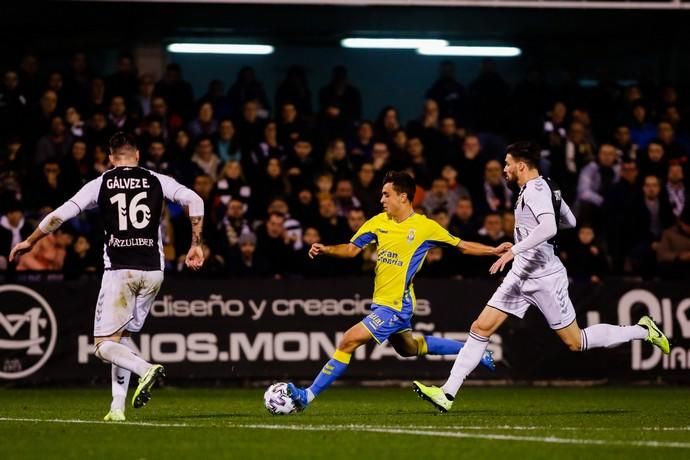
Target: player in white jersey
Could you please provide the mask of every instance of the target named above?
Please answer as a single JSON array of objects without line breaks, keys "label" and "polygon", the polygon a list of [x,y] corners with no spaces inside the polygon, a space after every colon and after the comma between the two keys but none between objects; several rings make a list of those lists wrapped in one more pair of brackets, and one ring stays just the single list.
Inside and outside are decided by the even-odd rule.
[{"label": "player in white jersey", "polygon": [[522,319],[530,305],[534,305],[540,310],[553,330],[572,351],[581,351],[601,347],[612,347],[634,340],[646,340],[669,354],[669,341],[650,318],[645,316],[634,326],[617,326],[606,324],[599,324],[582,329],[578,326],[574,309],[568,294],[568,279],[565,267],[555,254],[554,239],[559,228],[570,228],[576,226],[575,218],[566,203],[561,200],[560,191],[546,179],[541,177],[537,168],[540,156],[539,147],[530,142],[518,142],[507,147],[504,171],[509,181],[516,182],[521,189],[515,208],[515,245],[495,262],[490,269],[491,275],[501,271],[513,259],[512,268],[471,327],[469,338],[457,357],[448,380],[442,387],[427,386],[416,381],[412,384],[415,392],[442,412],[449,410],[455,397],[467,375],[477,366],[487,347],[490,337],[511,314]]},{"label": "player in white jersey", "polygon": [[131,371],[140,376],[139,383],[132,400],[133,408],[143,407],[151,397],[151,388],[164,374],[163,366],[146,362],[138,356],[130,335],[140,331],[163,281],[164,258],[160,228],[160,217],[166,198],[188,207],[192,228],[192,243],[185,260],[187,266],[194,270],[204,265],[201,238],[204,209],[204,202],[196,193],[169,177],[138,167],[139,153],[134,138],[129,134],[117,133],[109,140],[110,160],[114,167],[83,186],[73,197],[43,219],[31,235],[11,249],[10,260],[30,251],[39,240],[59,228],[61,224],[85,210],[98,207],[103,218],[105,234],[104,257],[104,273],[95,313],[94,328],[95,356],[111,364],[112,391],[113,397],[110,410],[104,419],[108,421],[125,421],[124,408]]}]

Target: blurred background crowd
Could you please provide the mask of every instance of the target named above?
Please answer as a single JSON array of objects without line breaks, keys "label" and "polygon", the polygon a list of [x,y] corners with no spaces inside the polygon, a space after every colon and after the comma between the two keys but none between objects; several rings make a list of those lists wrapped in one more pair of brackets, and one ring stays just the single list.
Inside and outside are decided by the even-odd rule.
[{"label": "blurred background crowd", "polygon": [[[518,191],[505,182],[502,171],[505,145],[519,139],[537,140],[542,150],[541,172],[558,183],[578,219],[578,228],[562,234],[558,250],[574,280],[599,283],[610,275],[640,278],[686,278],[690,275],[690,240],[688,95],[674,85],[640,81],[625,86],[605,77],[589,88],[574,83],[553,87],[533,68],[516,84],[507,83],[490,59],[483,61],[479,72],[466,86],[459,82],[455,61],[442,61],[436,75],[418,83],[425,100],[416,117],[402,120],[394,99],[370,121],[362,116],[363,94],[343,66],[333,67],[331,81],[310,82],[303,66],[291,66],[273,95],[269,93],[252,67],[243,67],[233,80],[210,79],[206,93],[196,95],[179,64],[169,64],[160,80],[137,70],[133,57],[122,53],[110,75],[92,66],[86,53],[77,52],[61,66],[47,69],[36,54],[27,54],[1,74],[0,92],[0,270],[14,274],[25,271],[62,272],[67,278],[102,270],[102,230],[97,213],[88,212],[70,222],[14,265],[6,259],[12,246],[27,236],[40,219],[109,167],[106,142],[115,131],[133,132],[138,140],[142,166],[173,177],[198,193],[206,203],[204,234],[206,258],[202,276],[303,278],[366,274],[375,269],[375,247],[353,260],[310,260],[306,254],[311,243],[346,243],[365,220],[380,212],[381,178],[389,169],[409,171],[418,182],[413,207],[461,238],[493,245],[513,240],[513,210]],[[457,278],[488,276],[489,259],[464,257],[451,247],[431,250],[419,276]],[[182,260],[190,242],[190,227],[184,210],[171,202],[164,211],[162,230],[167,271],[185,271]]]}]

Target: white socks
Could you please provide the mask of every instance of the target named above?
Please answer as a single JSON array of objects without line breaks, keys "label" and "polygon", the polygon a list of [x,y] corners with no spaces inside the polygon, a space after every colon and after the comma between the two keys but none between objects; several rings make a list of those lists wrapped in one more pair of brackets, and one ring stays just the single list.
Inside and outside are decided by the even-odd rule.
[{"label": "white socks", "polygon": [[144,375],[152,365],[137,356],[125,345],[110,340],[106,340],[97,345],[95,355],[103,360],[135,373],[140,376]]},{"label": "white socks", "polygon": [[647,329],[639,325],[627,326],[621,326],[606,324],[597,324],[582,330],[581,339],[581,350],[584,351],[595,348],[605,347],[610,348],[634,340],[646,339],[648,333]]},{"label": "white socks", "polygon": [[[441,388],[445,394],[454,398],[466,378],[476,367],[480,363],[490,339],[471,332],[464,346],[460,351],[455,361],[449,378]],[[634,340],[646,339],[648,333],[647,329],[639,325],[629,326],[617,326],[606,324],[597,324],[581,331],[582,351],[594,348],[605,347],[613,347]]]},{"label": "white socks", "polygon": [[441,387],[445,394],[455,397],[465,379],[477,366],[480,362],[489,343],[489,338],[470,332],[469,336],[464,346],[460,351],[455,361],[449,378],[445,384]]},{"label": "white socks", "polygon": [[[112,363],[111,377],[112,389],[112,397],[111,410],[124,410],[131,372]],[[121,337],[120,344],[124,345],[130,349],[134,354],[136,352],[132,338],[128,336],[126,337]]]},{"label": "white socks", "polygon": [[119,367],[112,363],[111,375],[112,397],[111,410],[124,410],[125,406],[125,401],[127,394],[131,372],[130,371]]}]

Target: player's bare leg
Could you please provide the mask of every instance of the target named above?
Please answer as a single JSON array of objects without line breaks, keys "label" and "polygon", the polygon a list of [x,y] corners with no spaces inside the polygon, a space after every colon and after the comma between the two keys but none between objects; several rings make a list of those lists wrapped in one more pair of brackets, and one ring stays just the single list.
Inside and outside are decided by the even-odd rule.
[{"label": "player's bare leg", "polygon": [[311,385],[307,388],[298,388],[292,383],[288,383],[288,394],[300,409],[304,409],[319,394],[326,389],[339,377],[344,373],[348,366],[352,355],[356,349],[368,342],[372,339],[372,335],[363,323],[360,322],[349,329],[341,339],[333,356],[324,366]]},{"label": "player's bare leg", "polygon": [[456,395],[465,379],[476,367],[480,362],[488,346],[489,338],[503,323],[508,317],[507,313],[487,305],[472,325],[469,337],[465,345],[459,353],[454,364],[449,378],[442,387],[427,386],[415,381],[412,386],[416,393],[423,399],[429,402],[442,412],[447,412],[451,407]]},{"label": "player's bare leg", "polygon": [[139,383],[132,400],[132,404],[134,408],[144,407],[151,397],[150,391],[154,384],[160,380],[165,374],[163,366],[149,363],[134,354],[132,350],[120,342],[122,337],[122,331],[119,331],[112,335],[101,337],[95,337],[96,350],[95,355],[104,361],[115,365],[121,368],[126,369],[140,376]]},{"label": "player's bare leg", "polygon": [[[408,330],[392,335],[387,340],[400,356],[405,357],[409,357],[431,355],[457,355],[465,344],[465,342],[427,335],[415,334]],[[493,371],[495,368],[492,352],[486,351],[480,362],[489,369]]]}]

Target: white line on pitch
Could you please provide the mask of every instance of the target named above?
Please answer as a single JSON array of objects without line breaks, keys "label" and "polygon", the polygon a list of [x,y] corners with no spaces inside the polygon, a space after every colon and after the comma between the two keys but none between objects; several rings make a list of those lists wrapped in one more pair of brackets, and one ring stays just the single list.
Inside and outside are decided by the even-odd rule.
[{"label": "white line on pitch", "polygon": [[616,446],[655,447],[683,448],[690,449],[690,443],[680,442],[654,441],[627,441],[567,438],[561,438],[552,436],[546,437],[472,433],[431,431],[415,429],[360,427],[353,425],[332,426],[328,425],[321,426],[317,425],[271,425],[253,424],[247,425],[239,424],[232,427],[235,428],[261,429],[276,430],[315,431],[340,431],[347,430],[359,432],[368,432],[392,434],[404,434],[424,436],[476,439],[484,439],[506,441],[515,441],[562,444]]},{"label": "white line on pitch", "polygon": [[[600,431],[623,430],[629,431],[631,430],[654,431],[690,431],[690,426],[668,427],[631,427],[627,426],[601,427],[584,427],[562,426],[533,426],[511,425],[497,425],[493,426],[481,425],[421,425],[423,426],[411,425],[409,426],[401,425],[396,428],[423,429],[462,430],[480,430],[478,431],[493,430],[526,431],[543,431],[547,430],[556,431]],[[372,425],[357,425],[359,426],[376,427]]]},{"label": "white line on pitch", "polygon": [[112,426],[123,425],[139,426],[162,427],[202,427],[202,425],[193,425],[182,423],[167,423],[135,421],[115,422],[108,422],[100,420],[68,419],[48,419],[26,418],[0,417],[0,422],[20,422],[43,423],[54,423],[77,424],[100,424]]},{"label": "white line on pitch", "polygon": [[[239,429],[289,430],[298,431],[317,431],[321,432],[349,430],[355,432],[365,432],[454,438],[483,439],[509,441],[536,442],[558,444],[653,447],[690,448],[690,443],[666,441],[626,441],[570,438],[527,436],[454,432],[444,431],[430,431],[441,429],[462,429],[458,427],[446,427],[430,426],[428,430],[423,427],[398,428],[388,427],[379,427],[368,425],[294,425],[270,424],[227,424],[213,425],[128,421],[115,423],[95,420],[71,419],[48,419],[26,418],[0,417],[0,422],[62,423],[69,424],[93,424],[115,426],[136,426],[174,428],[204,428],[221,427]],[[503,426],[498,429],[510,429],[509,426]],[[485,427],[487,431],[496,427]],[[686,429],[690,427],[677,427]],[[550,429],[548,426],[542,429]]]}]

